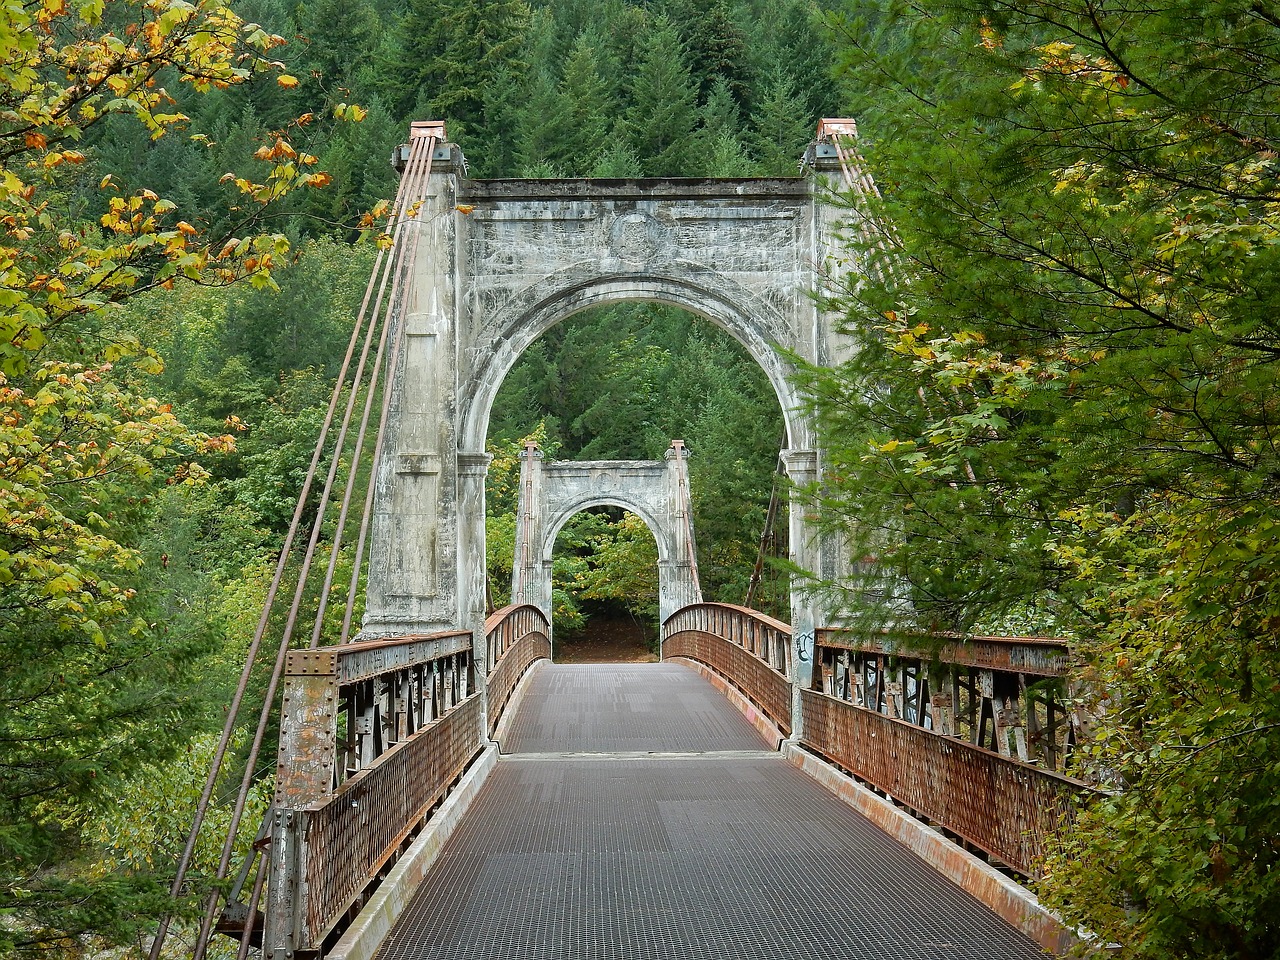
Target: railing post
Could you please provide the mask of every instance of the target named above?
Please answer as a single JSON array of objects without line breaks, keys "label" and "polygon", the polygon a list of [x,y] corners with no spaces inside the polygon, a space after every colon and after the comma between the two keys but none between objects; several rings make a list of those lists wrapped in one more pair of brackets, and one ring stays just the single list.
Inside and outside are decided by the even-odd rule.
[{"label": "railing post", "polygon": [[288,653],[282,702],[275,800],[276,807],[297,808],[329,792],[335,779],[338,684],[335,655],[330,648],[313,651],[299,650]]},{"label": "railing post", "polygon": [[291,960],[297,947],[305,908],[305,887],[304,878],[306,853],[302,827],[303,814],[298,811],[279,809],[274,811],[268,862],[261,868],[270,870],[265,907],[262,954],[265,960]]}]

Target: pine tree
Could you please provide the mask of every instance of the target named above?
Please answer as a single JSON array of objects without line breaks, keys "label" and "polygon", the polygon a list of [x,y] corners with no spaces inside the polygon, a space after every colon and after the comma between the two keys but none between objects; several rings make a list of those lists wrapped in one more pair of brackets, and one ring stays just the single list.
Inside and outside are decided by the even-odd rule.
[{"label": "pine tree", "polygon": [[716,83],[722,83],[737,103],[747,104],[750,94],[751,68],[748,60],[746,36],[735,21],[726,0],[680,0],[663,4],[663,9],[676,26],[686,46],[688,58],[699,87],[700,96],[706,97]]},{"label": "pine tree", "polygon": [[802,94],[798,92],[790,77],[780,71],[765,87],[759,106],[753,117],[751,143],[763,173],[774,176],[798,176],[800,159],[805,145],[811,138],[816,123]]},{"label": "pine tree", "polygon": [[577,39],[566,62],[560,91],[568,108],[568,127],[561,139],[560,148],[554,156],[574,175],[584,175],[595,166],[609,141],[610,118],[616,111],[616,102],[601,71],[597,38],[584,34]]},{"label": "pine tree", "polygon": [[357,102],[363,100],[366,90],[361,89],[357,79],[378,45],[384,29],[377,10],[372,0],[312,0],[297,7],[298,30],[306,39],[306,46],[299,52],[305,68],[298,71],[301,82],[299,90],[313,101],[323,92],[338,101]]},{"label": "pine tree", "polygon": [[516,157],[523,176],[531,176],[527,171],[544,164],[548,169],[556,165],[553,158],[557,155],[570,126],[570,107],[559,88],[555,77],[548,68],[534,69],[524,90],[515,138],[518,145]]},{"label": "pine tree", "polygon": [[696,85],[686,65],[684,48],[673,25],[664,17],[659,17],[641,43],[639,64],[631,85],[631,101],[627,114],[628,140],[640,158],[644,174],[651,176],[672,176],[688,172],[691,167],[689,152],[695,147],[694,136],[697,124]]},{"label": "pine tree", "polygon": [[486,88],[504,66],[509,69],[518,62],[531,14],[525,0],[409,0],[406,14],[398,32],[401,50],[399,62],[394,65],[396,83],[416,91],[429,116],[418,119],[447,119],[467,128],[482,125]]},{"label": "pine tree", "polygon": [[604,148],[594,167],[589,171],[589,176],[597,178],[614,179],[636,178],[643,175],[642,165],[634,150],[622,136],[615,134]]}]

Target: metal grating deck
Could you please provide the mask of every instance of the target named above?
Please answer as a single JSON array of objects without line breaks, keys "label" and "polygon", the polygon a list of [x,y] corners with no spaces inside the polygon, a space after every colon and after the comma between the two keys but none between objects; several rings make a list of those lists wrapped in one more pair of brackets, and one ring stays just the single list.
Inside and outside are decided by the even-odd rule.
[{"label": "metal grating deck", "polygon": [[767,746],[755,728],[710,684],[688,668],[674,664],[599,664],[555,665],[540,664],[522,697],[509,735],[502,743],[503,753],[609,753],[698,752],[736,750],[761,751]]},{"label": "metal grating deck", "polygon": [[[668,666],[543,667],[521,705],[516,741],[528,749],[554,745],[580,754],[556,757],[549,751],[504,757],[378,954],[378,960],[569,960],[707,960],[725,958],[865,958],[877,960],[1026,960],[1044,956],[1038,947],[774,753],[764,752],[754,731],[756,753],[724,753],[745,749],[736,711],[720,697],[720,720],[712,721],[694,687],[712,688],[689,670]],[[636,757],[583,756],[615,743],[632,752],[636,743],[659,744],[662,723],[670,724],[673,745],[702,744],[702,755]],[[636,736],[628,736],[624,720],[642,702],[660,715],[636,721]],[[708,735],[721,725],[733,735],[722,741]],[[554,716],[557,700],[576,721]],[[598,709],[591,709],[588,693],[601,695]]]}]

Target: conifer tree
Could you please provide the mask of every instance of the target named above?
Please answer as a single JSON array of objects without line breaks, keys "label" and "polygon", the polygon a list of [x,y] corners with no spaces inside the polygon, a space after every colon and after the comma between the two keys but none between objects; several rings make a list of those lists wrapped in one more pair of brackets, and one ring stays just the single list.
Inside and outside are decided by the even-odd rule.
[{"label": "conifer tree", "polygon": [[[527,171],[541,165],[554,166],[553,157],[559,153],[560,145],[567,134],[570,121],[570,109],[551,70],[545,67],[533,69],[523,92],[523,108],[520,112],[516,134],[517,151],[516,155],[520,170]],[[531,175],[522,171],[522,177]]]},{"label": "conifer tree", "polygon": [[764,88],[759,105],[753,117],[751,142],[763,173],[774,176],[793,176],[799,173],[799,160],[805,145],[813,135],[814,125],[812,115],[803,95],[785,72],[778,72]]},{"label": "conifer tree", "polygon": [[750,93],[750,69],[745,35],[733,18],[726,0],[679,0],[663,4],[663,9],[677,27],[686,46],[689,62],[698,84],[700,96],[706,96],[717,82],[722,83],[738,104],[747,104]]},{"label": "conifer tree", "polygon": [[416,119],[446,119],[466,128],[482,125],[486,88],[502,68],[518,63],[531,14],[525,0],[408,0],[407,12],[399,30],[400,46],[399,62],[393,65],[396,84],[416,92],[429,116]]},{"label": "conifer tree", "polygon": [[684,48],[674,27],[669,20],[660,16],[653,23],[651,32],[641,41],[640,60],[631,85],[631,101],[627,116],[628,140],[640,158],[644,174],[652,176],[670,176],[687,172],[692,165],[690,155],[697,123],[696,100],[696,85],[686,64]]},{"label": "conifer tree", "polygon": [[592,177],[610,179],[621,179],[641,177],[643,173],[642,165],[634,150],[623,136],[615,133],[607,143],[595,165],[588,174]]},{"label": "conifer tree", "polygon": [[597,37],[583,34],[577,39],[565,64],[561,92],[568,109],[568,124],[555,157],[574,175],[584,175],[595,166],[608,141],[611,116],[616,112],[616,102],[601,71]]}]

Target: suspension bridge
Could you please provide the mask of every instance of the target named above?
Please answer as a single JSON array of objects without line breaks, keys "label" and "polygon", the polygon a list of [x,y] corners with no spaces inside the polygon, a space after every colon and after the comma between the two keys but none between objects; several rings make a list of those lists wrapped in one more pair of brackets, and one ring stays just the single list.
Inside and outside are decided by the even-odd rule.
[{"label": "suspension bridge", "polygon": [[[774,383],[787,427],[780,462],[796,487],[821,480],[821,448],[790,376],[789,355],[813,364],[839,364],[852,350],[823,294],[855,281],[862,267],[841,238],[862,228],[874,187],[860,169],[852,121],[823,120],[797,179],[474,181],[440,123],[415,124],[395,160],[403,176],[399,194],[176,878],[174,896],[195,885],[211,889],[197,931],[182,944],[202,960],[216,931],[237,940],[239,957],[301,958],[784,957],[1022,958],[1067,950],[1074,938],[1027,893],[1046,846],[1090,790],[1062,773],[1085,723],[1061,696],[1069,651],[1060,641],[1032,638],[920,637],[918,644],[850,634],[802,583],[793,586],[789,624],[744,607],[704,602],[699,587],[685,448],[677,439],[662,461],[548,464],[533,444],[523,452],[511,607],[485,610],[485,437],[492,398],[521,353],[552,325],[589,306],[639,299],[674,304],[706,317],[736,337]],[[571,666],[552,663],[551,554],[557,532],[576,512],[603,504],[631,510],[653,531],[660,561],[661,664]],[[842,546],[797,505],[788,514],[790,559],[825,578],[848,567]],[[237,863],[235,838],[276,728],[275,797],[248,856]],[[197,867],[193,851],[211,805],[234,771],[243,771],[217,867]],[[174,951],[167,922],[153,941],[152,960]],[[255,718],[248,691],[265,675],[265,696]],[[230,748],[244,727],[255,731],[245,757]]]}]

